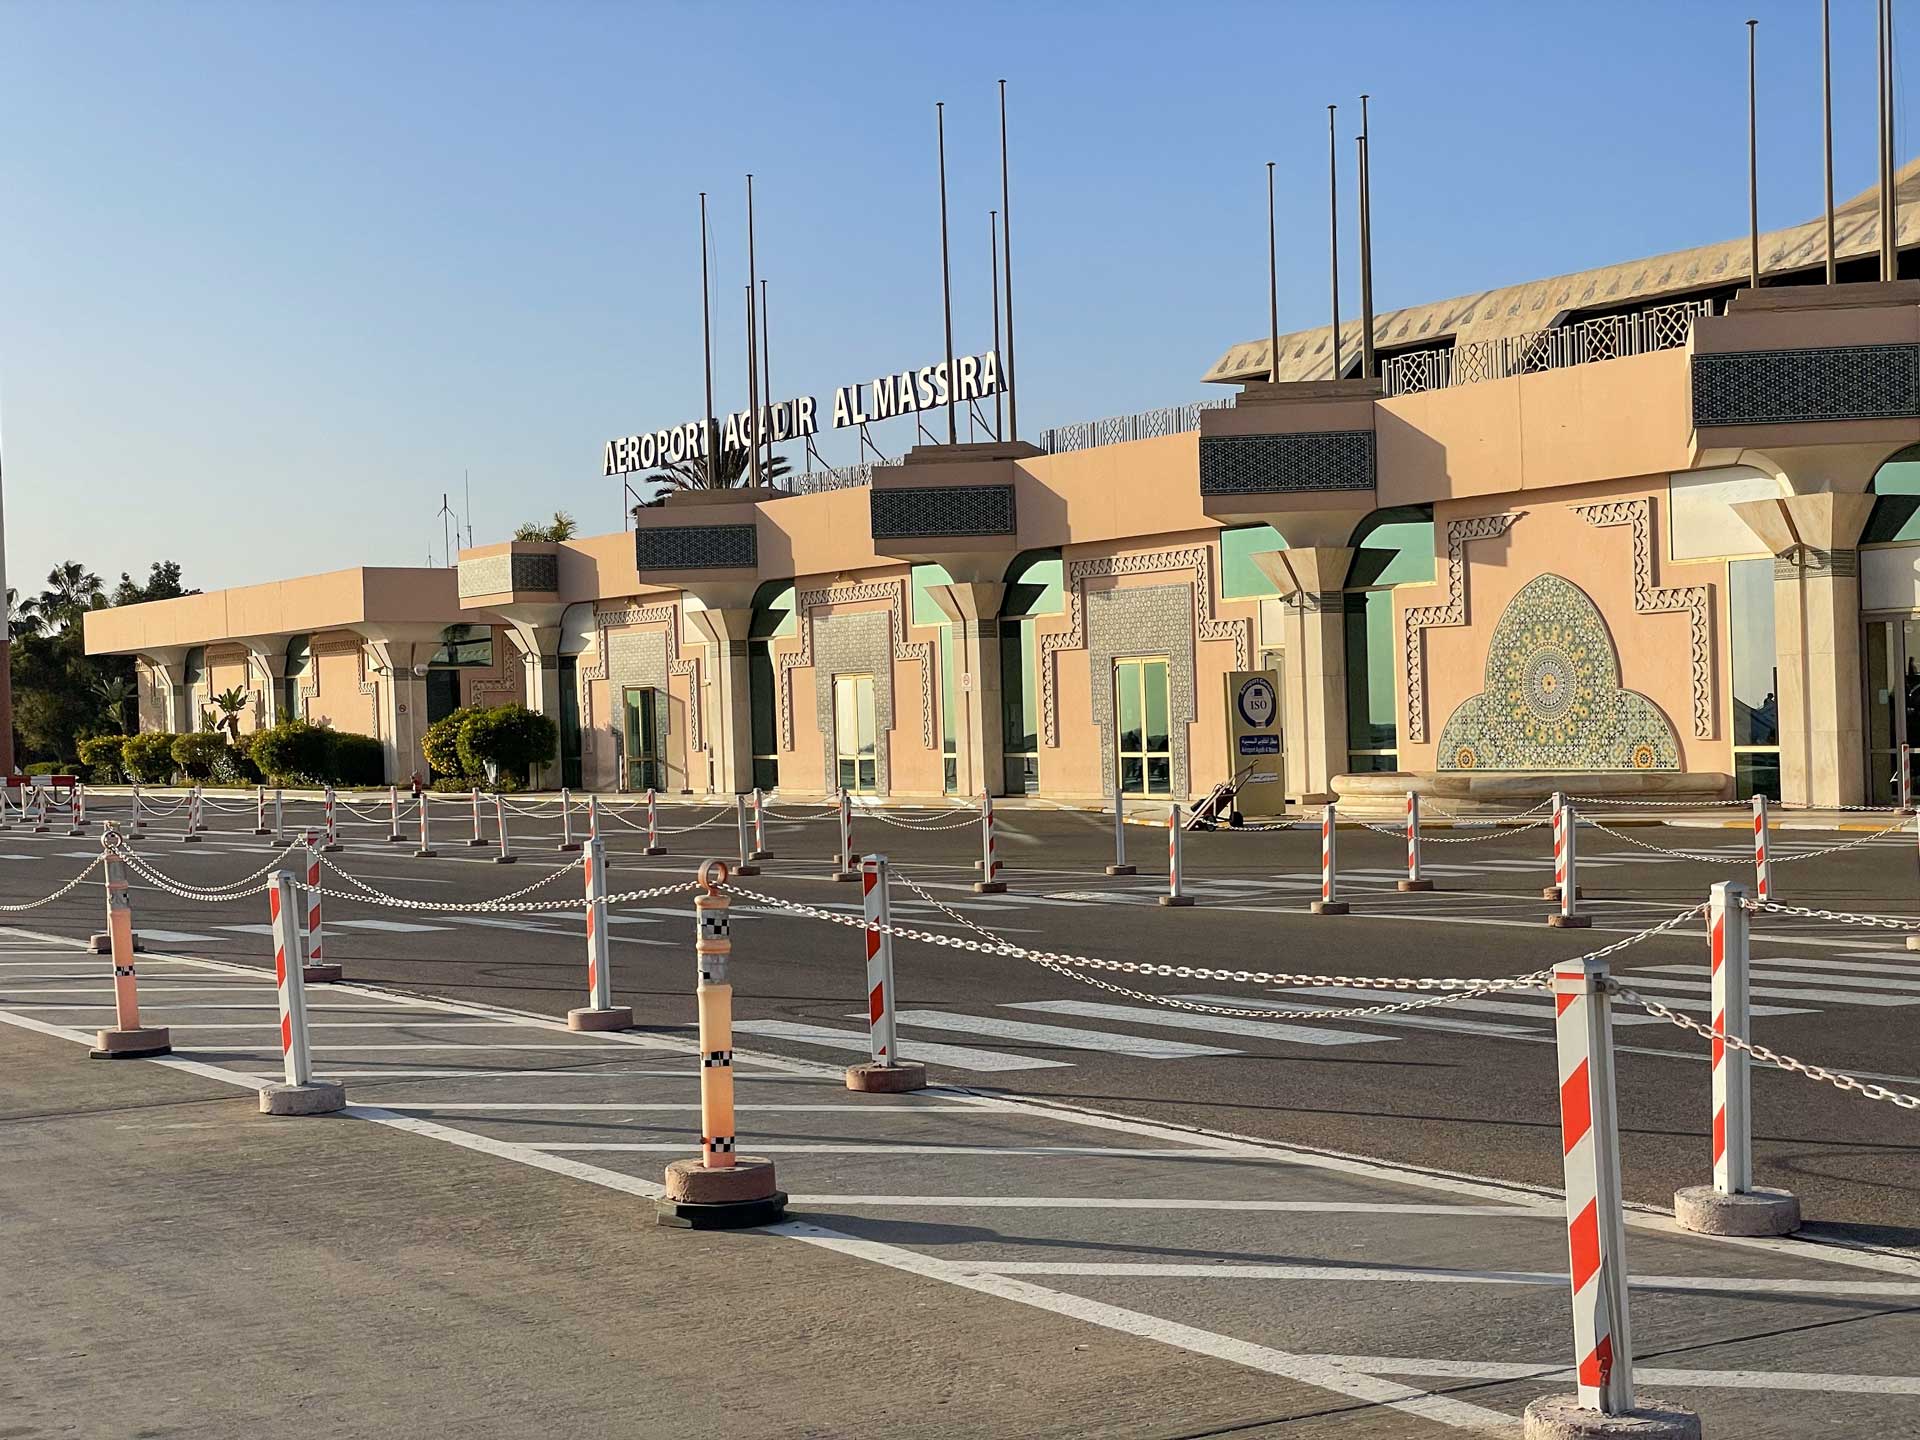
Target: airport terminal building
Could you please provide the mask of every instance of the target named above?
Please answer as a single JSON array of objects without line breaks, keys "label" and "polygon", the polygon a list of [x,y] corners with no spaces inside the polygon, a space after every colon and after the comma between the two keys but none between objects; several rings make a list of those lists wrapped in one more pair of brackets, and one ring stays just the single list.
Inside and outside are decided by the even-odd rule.
[{"label": "airport terminal building", "polygon": [[[1327,328],[1282,337],[1276,384],[1266,340],[1232,346],[1204,378],[1228,388],[1220,401],[1043,432],[1038,441],[916,447],[899,461],[793,488],[676,493],[622,534],[467,549],[454,570],[355,570],[89,614],[88,649],[140,656],[142,726],[190,725],[207,687],[252,689],[256,724],[293,712],[380,737],[395,780],[425,769],[418,742],[427,722],[464,701],[519,699],[554,716],[563,742],[545,782],[597,789],[933,797],[989,791],[1095,803],[1111,792],[1187,801],[1234,777],[1228,678],[1266,671],[1279,695],[1282,791],[1291,802],[1382,799],[1414,787],[1458,805],[1541,794],[1577,775],[1577,793],[1702,799],[1759,793],[1818,806],[1887,802],[1902,746],[1920,737],[1920,450],[1920,281],[1875,282],[1879,214],[1871,193],[1839,209],[1840,285],[1822,285],[1825,229],[1819,221],[1762,236],[1763,288],[1748,288],[1745,239],[1382,314],[1376,323],[1380,376],[1360,378],[1358,323],[1344,327],[1340,375]],[[1912,217],[1920,164],[1900,174],[1901,214]],[[1920,222],[1898,236],[1920,250]]]}]

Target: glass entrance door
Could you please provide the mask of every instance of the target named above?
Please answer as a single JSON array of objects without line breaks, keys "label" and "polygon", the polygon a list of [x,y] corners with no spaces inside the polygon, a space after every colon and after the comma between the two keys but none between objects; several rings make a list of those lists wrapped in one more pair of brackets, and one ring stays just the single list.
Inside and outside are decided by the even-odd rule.
[{"label": "glass entrance door", "polygon": [[834,679],[834,740],[839,788],[850,793],[874,793],[877,786],[877,759],[873,680],[872,675],[836,675]]},{"label": "glass entrance door", "polygon": [[1866,621],[1864,650],[1867,689],[1866,724],[1869,805],[1885,805],[1897,802],[1899,754],[1901,745],[1920,746],[1920,615]]},{"label": "glass entrance door", "polygon": [[658,692],[651,688],[632,687],[624,690],[622,707],[626,789],[633,792],[664,788],[664,770],[659,751],[661,735],[658,719]]},{"label": "glass entrance door", "polygon": [[1170,796],[1172,791],[1167,659],[1157,657],[1115,660],[1114,665],[1115,740],[1117,766],[1122,794],[1141,796]]}]

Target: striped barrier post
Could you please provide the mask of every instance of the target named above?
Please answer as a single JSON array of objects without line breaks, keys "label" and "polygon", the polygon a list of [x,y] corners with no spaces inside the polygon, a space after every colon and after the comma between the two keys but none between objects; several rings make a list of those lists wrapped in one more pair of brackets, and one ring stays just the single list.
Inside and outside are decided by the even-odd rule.
[{"label": "striped barrier post", "polygon": [[284,794],[282,788],[276,787],[274,793],[274,839],[278,842],[287,842],[289,837],[284,822]]},{"label": "striped barrier post", "polygon": [[1912,784],[1911,745],[1903,744],[1899,747],[1897,785],[1899,809],[1903,814],[1913,811]]},{"label": "striped barrier post", "polygon": [[1635,1406],[1615,1099],[1608,968],[1604,961],[1590,958],[1558,964],[1553,971],[1561,1124],[1577,1392],[1571,1400],[1557,1396],[1534,1402],[1527,1407],[1528,1433],[1600,1433],[1590,1428],[1557,1432],[1533,1428],[1537,1411],[1574,1409],[1614,1416],[1629,1414]]},{"label": "striped barrier post", "polygon": [[1711,1145],[1713,1180],[1710,1186],[1683,1187],[1675,1193],[1675,1220],[1685,1229],[1708,1234],[1750,1236],[1786,1234],[1799,1227],[1799,1200],[1788,1191],[1754,1187],[1751,1139],[1751,1078],[1748,1052],[1726,1043],[1727,1035],[1744,1041],[1752,1038],[1749,975],[1750,947],[1745,887],[1733,881],[1713,884],[1708,904],[1711,1029]]},{"label": "striped barrier post", "polygon": [[649,856],[655,856],[667,853],[659,838],[657,788],[649,787],[647,794],[647,844],[642,853]]},{"label": "striped barrier post", "polygon": [[1753,796],[1752,809],[1756,882],[1756,897],[1762,904],[1775,899],[1771,882],[1770,841],[1770,820],[1767,797],[1763,794]]},{"label": "striped barrier post", "polygon": [[71,836],[80,836],[85,834],[87,829],[86,808],[86,792],[84,783],[76,782],[71,792],[71,801],[70,826],[67,833]]},{"label": "striped barrier post", "polygon": [[481,814],[480,795],[479,789],[475,785],[471,790],[472,832],[471,837],[466,843],[469,848],[479,848],[488,845],[483,833]]},{"label": "striped barrier post", "polygon": [[48,811],[48,796],[51,786],[43,784],[33,786],[35,805],[35,822],[32,828],[32,833],[48,833],[51,828]]},{"label": "striped barrier post", "polygon": [[1168,820],[1168,893],[1158,898],[1159,905],[1170,907],[1184,907],[1193,905],[1193,898],[1184,892],[1183,885],[1182,847],[1184,830],[1180,804],[1174,803],[1170,809]]},{"label": "striped barrier post", "polygon": [[302,965],[303,979],[308,983],[328,983],[342,979],[342,966],[325,960],[321,886],[323,869],[321,837],[309,828],[305,837],[306,885],[305,940]]},{"label": "striped barrier post", "polygon": [[725,1228],[765,1224],[782,1216],[787,1197],[775,1188],[775,1168],[771,1160],[738,1155],[734,1107],[729,901],[721,889],[731,874],[724,860],[709,860],[699,868],[700,891],[695,895],[698,1030],[701,1059],[701,1158],[671,1162],[666,1171],[664,1195],[655,1203],[658,1222],[688,1228]]},{"label": "striped barrier post", "polygon": [[1006,883],[999,878],[1001,867],[997,854],[997,834],[991,794],[983,789],[980,799],[980,818],[982,849],[981,870],[982,878],[971,886],[975,893],[986,894],[1006,893]]},{"label": "striped barrier post", "polygon": [[600,838],[592,837],[586,842],[583,860],[585,894],[588,1006],[568,1011],[567,1028],[577,1031],[608,1031],[628,1029],[633,1025],[632,1007],[616,1006],[612,1003],[610,956],[606,911],[607,889],[605,850]]},{"label": "striped barrier post", "polygon": [[502,793],[495,791],[493,798],[493,804],[498,842],[498,851],[492,858],[494,864],[515,864],[517,858],[511,853],[507,821]]},{"label": "striped barrier post", "polygon": [[890,900],[890,872],[886,855],[869,855],[861,859],[863,910],[866,927],[863,931],[870,1032],[870,1062],[849,1066],[844,1074],[848,1090],[870,1093],[898,1093],[925,1088],[927,1081],[925,1065],[900,1059],[898,1048]]},{"label": "striped barrier post", "polygon": [[839,793],[837,822],[838,852],[835,858],[833,878],[841,882],[854,882],[861,878],[853,847],[851,798],[843,788]]},{"label": "striped barrier post", "polygon": [[755,786],[752,792],[753,846],[747,857],[755,861],[774,857],[767,843],[765,829],[765,802],[762,787]]},{"label": "striped barrier post", "polygon": [[132,785],[132,817],[131,824],[133,829],[142,829],[146,827],[146,821],[142,814],[141,789],[140,784],[136,783]]},{"label": "striped barrier post", "polygon": [[746,877],[755,876],[761,873],[758,867],[750,863],[749,856],[751,848],[748,837],[747,796],[743,793],[736,793],[736,825],[737,859],[732,868],[735,875]]},{"label": "striped barrier post", "polygon": [[430,837],[430,806],[431,792],[423,790],[418,799],[418,844],[413,856],[417,858],[434,858],[437,853],[431,846]]},{"label": "striped barrier post", "polygon": [[200,788],[196,785],[190,791],[184,806],[185,820],[185,827],[181,837],[182,843],[201,843],[199,832],[203,827],[200,822]]},{"label": "striped barrier post", "polygon": [[338,839],[336,801],[335,789],[330,784],[324,791],[324,850],[329,853],[337,852],[342,848]]},{"label": "striped barrier post", "polygon": [[4,783],[0,783],[0,829],[10,828],[12,807],[10,802],[9,793],[11,787]]},{"label": "striped barrier post", "polygon": [[592,840],[597,840],[601,838],[596,796],[590,794],[587,804],[588,838]]},{"label": "striped barrier post", "polygon": [[404,843],[404,837],[400,828],[400,816],[397,786],[389,785],[389,796],[390,828],[386,843]]},{"label": "striped barrier post", "polygon": [[266,791],[264,785],[256,785],[256,826],[253,833],[257,836],[267,836],[273,833],[267,826],[266,813]]},{"label": "striped barrier post", "polygon": [[92,949],[99,954],[103,949],[113,957],[115,1024],[96,1032],[96,1047],[90,1053],[92,1058],[109,1059],[163,1055],[171,1052],[169,1028],[162,1026],[142,1026],[139,1009],[135,957],[137,948],[124,861],[118,850],[118,837],[110,825],[103,836],[107,924],[105,934],[94,937]]},{"label": "striped barrier post", "polygon": [[1310,903],[1310,912],[1317,915],[1345,915],[1349,913],[1349,905],[1338,898],[1337,859],[1337,813],[1335,804],[1329,803],[1323,807],[1321,830],[1321,898]]},{"label": "striped barrier post", "polygon": [[1551,901],[1558,901],[1560,894],[1560,875],[1559,856],[1562,833],[1562,811],[1564,803],[1564,795],[1556,790],[1551,797],[1551,824],[1550,828],[1553,856],[1553,882],[1542,889],[1541,899]]},{"label": "striped barrier post", "polygon": [[1577,871],[1577,847],[1578,815],[1573,803],[1563,798],[1557,812],[1559,817],[1555,838],[1556,878],[1558,882],[1558,909],[1548,916],[1548,924],[1554,928],[1589,928],[1592,918],[1577,911],[1577,904],[1580,894]]},{"label": "striped barrier post", "polygon": [[1116,770],[1114,788],[1114,861],[1104,869],[1108,876],[1130,876],[1137,873],[1136,867],[1126,862],[1125,844],[1124,795],[1119,777]]},{"label": "striped barrier post", "polygon": [[194,827],[197,831],[205,832],[211,829],[210,824],[206,818],[206,811],[203,786],[197,784],[193,787],[194,811]]},{"label": "striped barrier post", "polygon": [[581,850],[581,844],[573,838],[571,824],[571,806],[570,791],[563,786],[561,797],[561,821],[562,835],[556,849],[564,854]]},{"label": "striped barrier post", "polygon": [[1406,878],[1397,883],[1397,889],[1402,892],[1428,892],[1434,889],[1434,882],[1423,877],[1421,866],[1420,799],[1416,792],[1408,790],[1406,798],[1406,855],[1407,871]]},{"label": "striped barrier post", "polygon": [[[300,940],[296,890],[293,875],[277,870],[269,878],[269,906],[273,937],[283,1059],[283,1083],[261,1088],[258,1105],[262,1113],[285,1116],[330,1113],[344,1108],[345,1098],[343,1085],[313,1080],[304,992],[305,975],[300,960]],[[310,850],[317,863],[318,849]]]}]

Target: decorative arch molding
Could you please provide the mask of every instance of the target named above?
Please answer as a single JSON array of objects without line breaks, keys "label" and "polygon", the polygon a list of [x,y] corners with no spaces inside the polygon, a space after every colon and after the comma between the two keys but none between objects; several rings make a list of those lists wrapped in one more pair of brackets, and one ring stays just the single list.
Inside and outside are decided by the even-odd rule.
[{"label": "decorative arch molding", "polygon": [[814,668],[814,640],[811,610],[829,605],[881,600],[888,601],[894,662],[919,662],[921,681],[922,745],[930,751],[936,746],[933,698],[934,643],[908,640],[905,578],[858,583],[795,592],[794,610],[799,646],[779,656],[780,700],[781,749],[794,749],[793,670]]},{"label": "decorative arch molding", "polygon": [[1464,551],[1470,541],[1498,538],[1506,533],[1523,512],[1508,512],[1451,521],[1446,526],[1446,599],[1442,604],[1410,608],[1406,611],[1404,633],[1404,671],[1408,741],[1418,744],[1427,740],[1427,713],[1424,689],[1424,632],[1429,628],[1462,626],[1467,623],[1467,570]]},{"label": "decorative arch molding", "polygon": [[609,678],[609,631],[613,629],[664,622],[669,675],[689,679],[688,720],[689,751],[703,751],[703,707],[698,658],[680,656],[680,605],[671,602],[595,613],[595,657],[591,666],[577,666],[577,681],[580,687],[583,731],[591,731],[595,724],[592,712],[590,682]]},{"label": "decorative arch molding", "polygon": [[1694,738],[1713,738],[1713,690],[1709,646],[1712,587],[1708,584],[1658,588],[1654,583],[1651,541],[1651,500],[1643,497],[1631,500],[1576,505],[1572,507],[1589,525],[1599,528],[1630,526],[1634,604],[1637,614],[1685,613],[1689,619],[1692,716]]},{"label": "decorative arch molding", "polygon": [[1083,587],[1086,580],[1190,569],[1199,641],[1231,641],[1235,647],[1235,668],[1243,670],[1250,667],[1251,621],[1219,619],[1215,613],[1212,546],[1198,545],[1160,551],[1068,561],[1066,568],[1065,586],[1069,623],[1066,631],[1043,635],[1040,640],[1041,742],[1049,748],[1058,748],[1057,654],[1062,650],[1086,650],[1086,611]]}]

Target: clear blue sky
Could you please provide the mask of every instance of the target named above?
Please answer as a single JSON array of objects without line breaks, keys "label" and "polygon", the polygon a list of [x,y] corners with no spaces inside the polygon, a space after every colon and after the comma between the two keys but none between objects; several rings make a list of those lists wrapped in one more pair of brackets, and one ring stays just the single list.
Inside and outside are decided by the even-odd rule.
[{"label": "clear blue sky", "polygon": [[[806,394],[936,359],[942,349],[933,102],[946,100],[958,349],[989,344],[987,211],[999,198],[994,80],[1009,79],[1022,429],[1202,398],[1199,376],[1228,344],[1265,332],[1264,162],[1279,162],[1282,328],[1319,323],[1326,313],[1325,110],[1338,100],[1346,200],[1359,91],[1373,93],[1377,299],[1383,308],[1739,235],[1745,226],[1745,17],[1761,19],[1762,224],[1810,219],[1820,204],[1818,0],[1612,0],[1603,6],[1527,0],[964,6],[539,3],[42,3],[0,2],[0,424],[4,424],[9,581],[31,592],[51,563],[77,557],[108,578],[172,557],[205,589],[357,564],[418,564],[440,550],[439,497],[472,469],[474,533],[483,543],[562,505],[592,534],[621,526],[620,486],[599,476],[605,438],[696,418],[701,409],[697,191],[712,192],[721,406],[744,404],[742,173],[756,172],[760,273],[770,280],[775,391]],[[1834,0],[1840,197],[1873,182],[1873,5]],[[1353,225],[1343,216],[1344,299],[1354,306]],[[912,442],[910,420],[875,428],[890,455]],[[821,437],[830,460],[852,459],[850,431]],[[1915,133],[1902,62],[1901,154]]]}]

